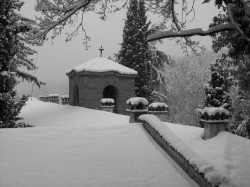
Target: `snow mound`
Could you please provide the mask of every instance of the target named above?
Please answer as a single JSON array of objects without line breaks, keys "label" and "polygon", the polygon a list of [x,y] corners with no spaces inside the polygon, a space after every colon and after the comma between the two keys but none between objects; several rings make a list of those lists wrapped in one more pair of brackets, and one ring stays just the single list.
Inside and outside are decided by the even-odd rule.
[{"label": "snow mound", "polygon": [[124,66],[116,62],[106,58],[102,57],[97,57],[82,64],[78,66],[67,72],[68,73],[72,72],[73,71],[80,72],[84,71],[91,72],[96,72],[100,73],[105,72],[117,72],[121,74],[136,75],[138,74],[138,72],[134,70]]},{"label": "snow mound", "polygon": [[129,99],[126,101],[127,106],[128,105],[137,105],[141,103],[145,106],[149,105],[148,104],[148,102],[145,98],[141,97],[133,97]]},{"label": "snow mound", "polygon": [[153,102],[155,103],[151,103],[149,106],[150,109],[151,107],[154,108],[163,107],[168,108],[168,105],[164,103],[158,102]]},{"label": "snow mound", "polygon": [[203,114],[207,113],[209,116],[214,115],[217,113],[221,114],[225,113],[223,114],[229,115],[229,111],[224,108],[220,107],[204,107],[206,108],[202,109],[201,114]]},{"label": "snow mound", "polygon": [[160,152],[158,147],[150,141],[138,124],[128,124],[128,116],[119,115],[80,107],[54,104],[33,99],[28,101],[27,105],[22,109],[21,116],[25,117],[25,121],[33,124],[37,127],[30,128],[4,129],[0,129],[0,187],[93,187],[130,187],[134,186],[149,187],[155,186],[160,187],[165,187],[166,184],[172,187],[184,186],[187,187],[195,186],[193,181],[186,176],[178,167],[173,164],[170,158]]},{"label": "snow mound", "polygon": [[166,126],[164,126],[162,122],[155,116],[154,115],[144,114],[146,115],[141,115],[139,118],[140,120],[145,121],[153,128],[163,137],[165,141],[169,143],[171,147],[172,147],[188,161],[192,166],[198,170],[198,172],[203,173],[205,178],[215,186],[222,183],[224,179],[224,177],[209,163],[207,161],[203,159],[197,154],[188,146],[178,137]]},{"label": "snow mound", "polygon": [[129,122],[129,117],[125,115],[120,115],[112,113],[109,113],[97,110],[89,109],[82,107],[73,106],[69,105],[63,105],[47,102],[43,102],[33,97],[31,101],[31,98],[22,109],[19,116],[24,118],[26,123],[33,125],[37,127],[49,127],[54,126],[58,127],[73,126],[91,126],[89,125],[96,126],[96,125],[103,126],[118,126],[122,124],[125,124]]},{"label": "snow mound", "polygon": [[99,101],[103,104],[106,103],[114,103],[114,99],[110,98],[103,98]]}]

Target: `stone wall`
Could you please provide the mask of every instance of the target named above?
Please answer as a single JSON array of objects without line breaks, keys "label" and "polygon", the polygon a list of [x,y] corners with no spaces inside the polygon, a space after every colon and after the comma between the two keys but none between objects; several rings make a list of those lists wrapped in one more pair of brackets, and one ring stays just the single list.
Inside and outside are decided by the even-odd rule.
[{"label": "stone wall", "polygon": [[[135,76],[131,76],[123,75],[113,72],[102,73],[98,74],[99,73],[94,73],[82,72],[84,73],[73,74],[69,75],[69,89],[70,105],[77,105],[89,108],[96,109],[100,109],[100,101],[103,97],[103,90],[108,86],[113,86],[117,90],[117,94],[116,105],[117,113],[123,114],[127,114],[126,111],[126,100],[134,96],[135,92],[134,85],[135,87]],[[77,85],[79,92],[79,104],[74,103],[76,94],[74,94],[74,91]]]}]

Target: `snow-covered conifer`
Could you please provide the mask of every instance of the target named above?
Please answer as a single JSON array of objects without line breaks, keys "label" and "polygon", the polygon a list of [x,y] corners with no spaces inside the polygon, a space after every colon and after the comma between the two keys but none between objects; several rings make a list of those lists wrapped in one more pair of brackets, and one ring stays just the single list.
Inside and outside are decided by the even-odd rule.
[{"label": "snow-covered conifer", "polygon": [[118,55],[119,63],[120,63],[130,68],[134,69],[138,71],[138,75],[135,81],[136,92],[136,96],[144,97],[151,102],[152,100],[152,90],[153,92],[152,85],[151,75],[152,69],[152,59],[151,52],[149,48],[149,45],[147,41],[148,33],[149,22],[147,20],[146,12],[145,8],[145,4],[143,0],[138,1],[136,0],[131,0],[129,8],[127,13],[127,17],[123,31],[123,41],[121,45],[121,49]]},{"label": "snow-covered conifer", "polygon": [[229,94],[229,89],[231,85],[230,76],[230,70],[228,62],[223,58],[218,58],[214,64],[211,64],[210,71],[211,69],[211,78],[209,82],[205,84],[204,85],[206,99],[204,102],[203,107],[222,107],[228,105],[227,109],[229,109],[231,105],[231,100]]},{"label": "snow-covered conifer", "polygon": [[33,54],[36,52],[27,45],[26,38],[30,30],[32,30],[34,23],[33,21],[23,17],[17,13],[23,5],[23,2],[16,0],[1,0],[0,3],[0,128],[5,127],[15,127],[15,120],[21,109],[27,99],[25,96],[18,100],[15,99],[16,93],[14,89],[18,82],[18,78],[21,78],[29,82],[33,82],[39,86],[41,85],[41,82],[37,80],[37,78],[26,72],[22,69],[32,70],[36,69],[36,67],[28,56]]}]

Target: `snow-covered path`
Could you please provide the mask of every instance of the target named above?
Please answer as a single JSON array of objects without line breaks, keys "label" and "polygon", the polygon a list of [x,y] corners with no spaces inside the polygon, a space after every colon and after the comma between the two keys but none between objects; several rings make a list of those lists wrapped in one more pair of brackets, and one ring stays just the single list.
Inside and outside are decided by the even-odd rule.
[{"label": "snow-covered path", "polygon": [[[128,117],[119,115],[76,107],[58,105],[49,103],[44,103],[36,100],[28,103],[21,115],[25,117],[28,122],[38,126],[34,128],[16,129],[0,129],[0,186],[7,187],[51,187],[70,187],[74,186],[102,187],[121,186],[125,187],[130,186],[169,186],[173,187],[186,186],[196,186],[164,152],[154,143],[139,124],[128,124]],[[41,114],[46,113],[46,118]],[[68,119],[70,116],[75,118]]]}]

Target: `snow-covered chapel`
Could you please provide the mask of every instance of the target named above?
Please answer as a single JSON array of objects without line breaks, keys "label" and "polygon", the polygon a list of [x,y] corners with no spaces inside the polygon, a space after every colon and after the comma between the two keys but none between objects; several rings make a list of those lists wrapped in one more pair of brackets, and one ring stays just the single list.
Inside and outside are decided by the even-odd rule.
[{"label": "snow-covered chapel", "polygon": [[70,70],[67,74],[69,78],[69,103],[72,105],[82,106],[87,108],[96,109],[100,109],[100,100],[103,98],[111,98],[115,100],[115,112],[122,114],[126,114],[126,100],[135,95],[135,78],[137,75],[137,71],[124,66],[112,60],[102,57],[97,57],[82,64]]}]

